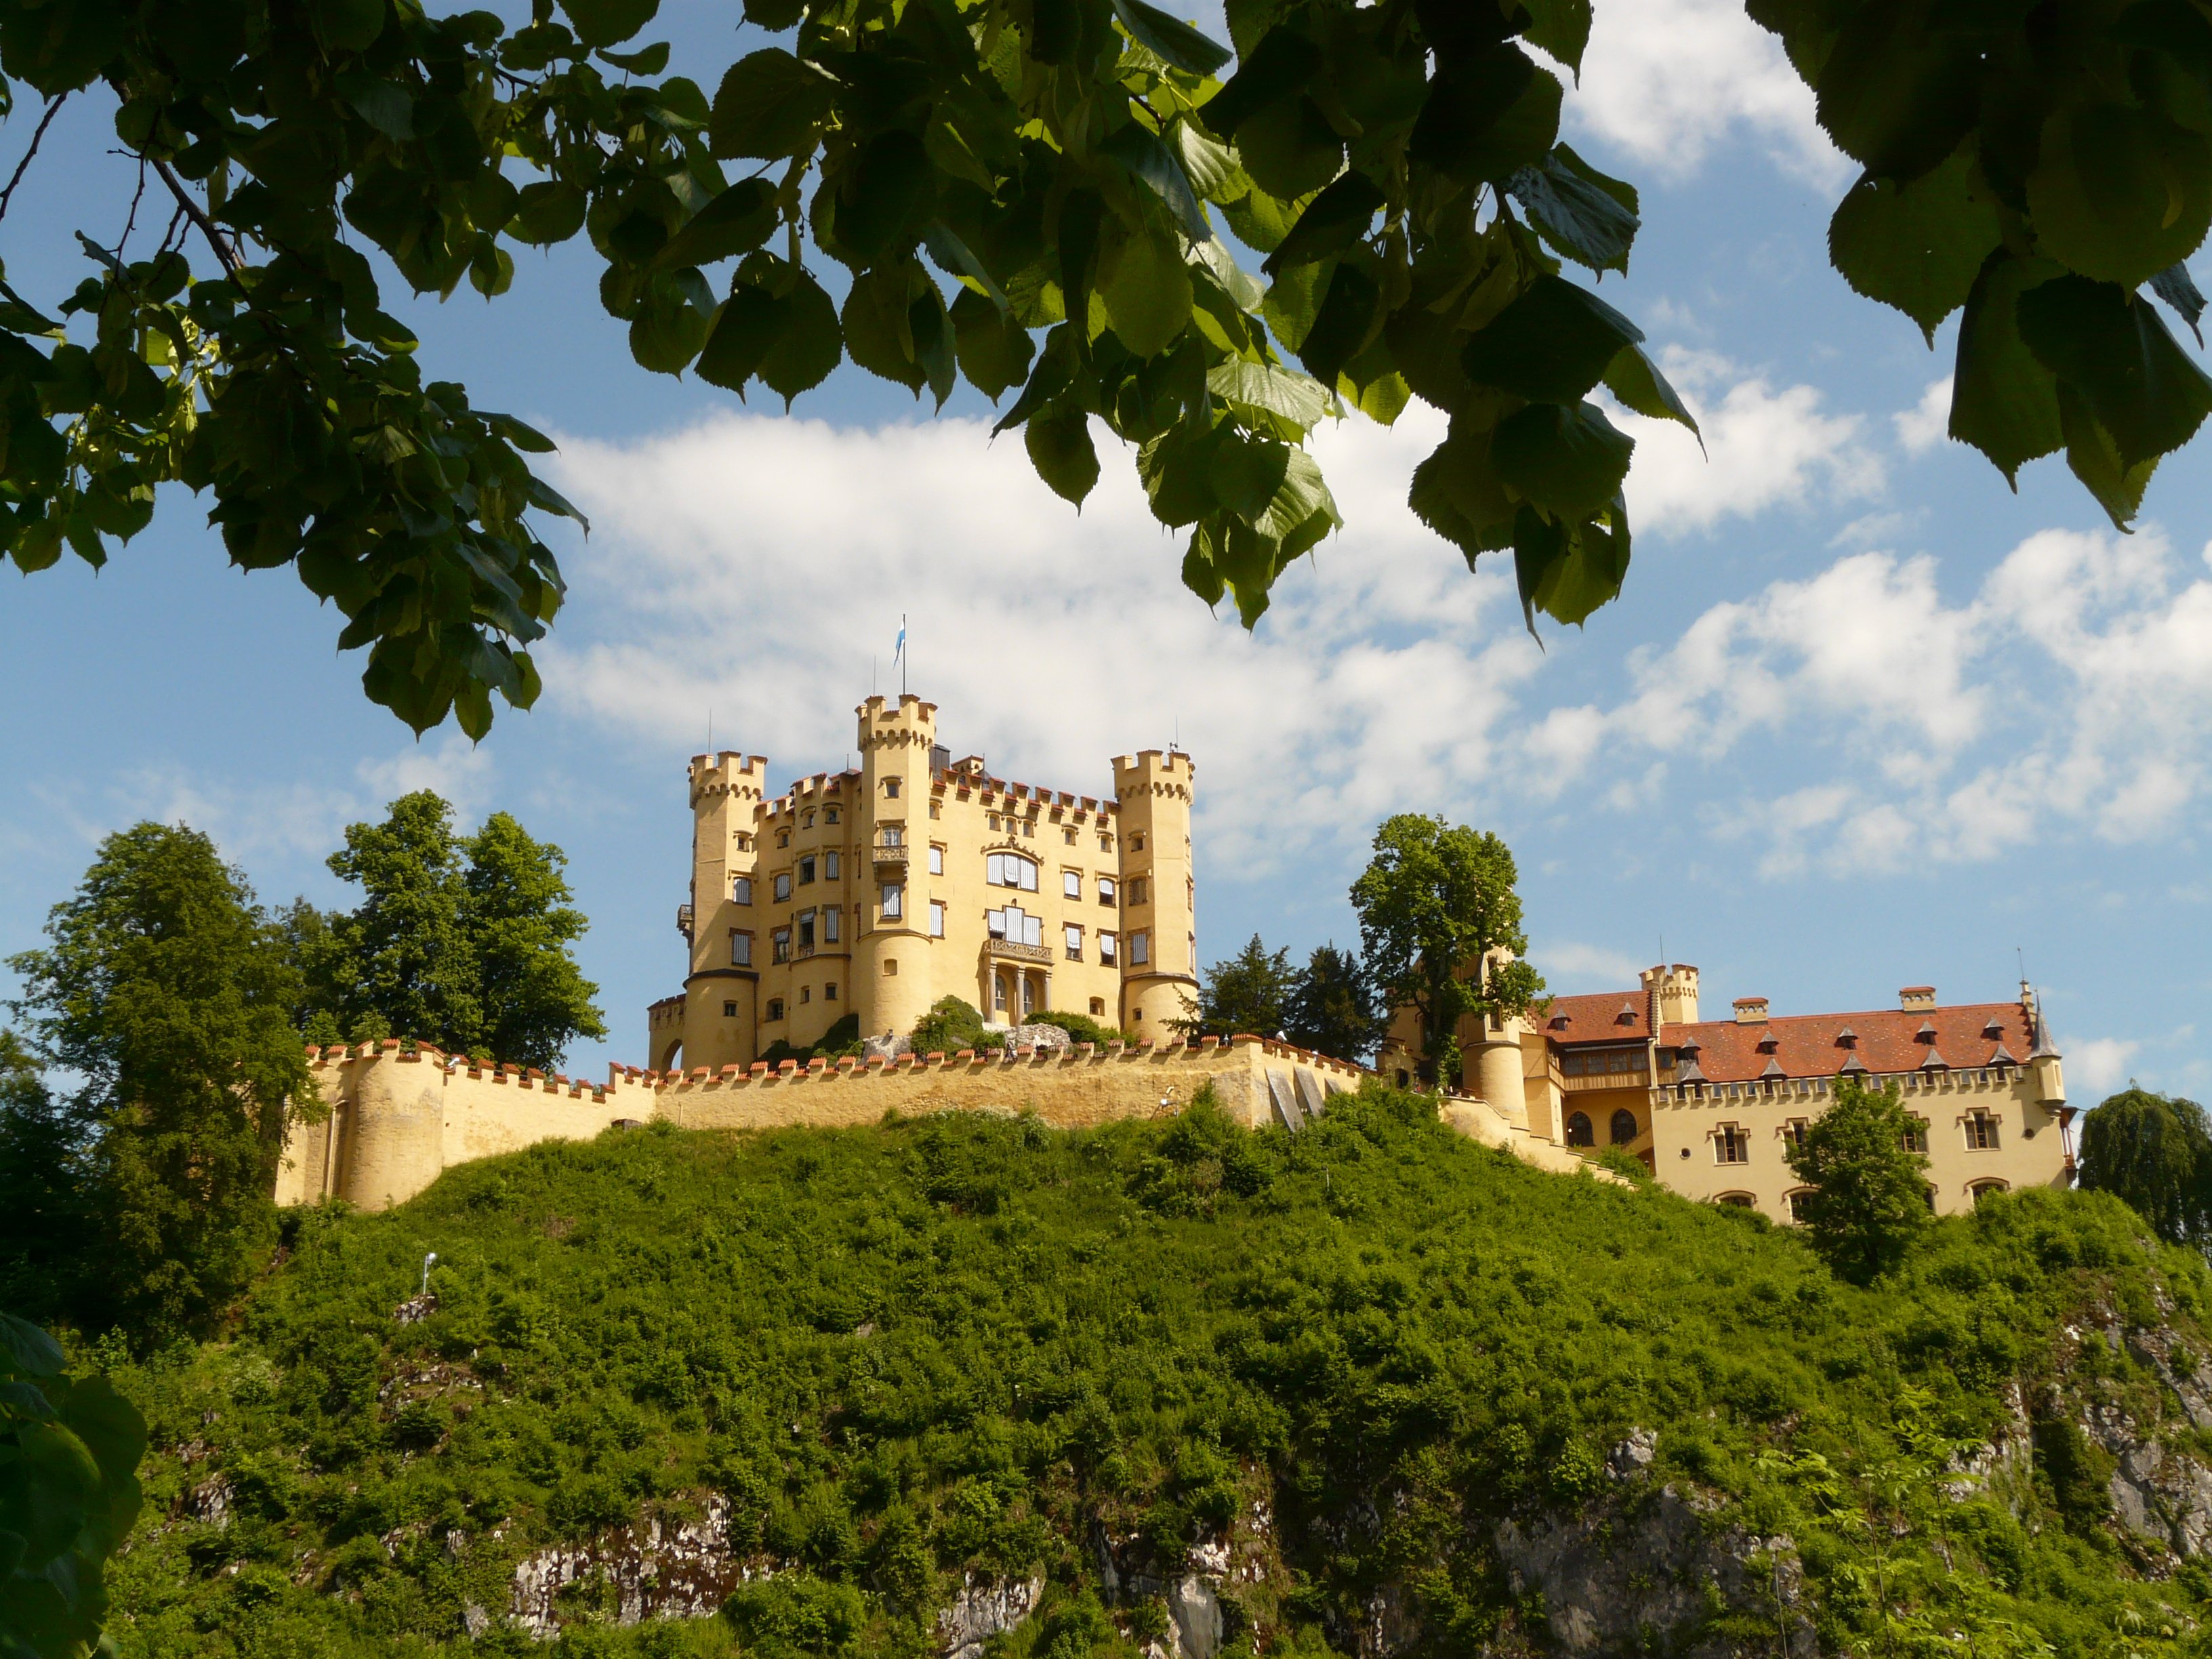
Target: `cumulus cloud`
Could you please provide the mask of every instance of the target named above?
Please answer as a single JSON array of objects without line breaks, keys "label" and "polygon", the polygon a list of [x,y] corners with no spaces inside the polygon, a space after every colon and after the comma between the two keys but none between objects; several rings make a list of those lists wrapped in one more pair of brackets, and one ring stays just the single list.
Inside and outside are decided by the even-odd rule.
[{"label": "cumulus cloud", "polygon": [[1951,376],[1946,375],[1929,383],[1917,405],[1891,416],[1899,444],[1910,453],[1922,453],[1947,441],[1952,393]]},{"label": "cumulus cloud", "polygon": [[1545,975],[1549,988],[1554,992],[1634,986],[1646,963],[1638,963],[1622,952],[1601,946],[1571,941],[1553,942],[1535,941],[1532,945],[1531,960]]},{"label": "cumulus cloud", "polygon": [[2100,1038],[2066,1043],[2063,1063],[2070,1082],[2081,1095],[2103,1096],[2114,1091],[2126,1080],[2129,1062],[2142,1046],[2137,1042],[2112,1038]]},{"label": "cumulus cloud", "polygon": [[1816,125],[1814,96],[1790,65],[1778,39],[1748,20],[1741,0],[1637,0],[1598,8],[1577,89],[1570,96],[1570,125],[1595,133],[1662,174],[1681,179],[1695,173],[1716,147],[1740,136],[1758,145],[1786,173],[1830,189],[1847,182],[1854,170]]}]

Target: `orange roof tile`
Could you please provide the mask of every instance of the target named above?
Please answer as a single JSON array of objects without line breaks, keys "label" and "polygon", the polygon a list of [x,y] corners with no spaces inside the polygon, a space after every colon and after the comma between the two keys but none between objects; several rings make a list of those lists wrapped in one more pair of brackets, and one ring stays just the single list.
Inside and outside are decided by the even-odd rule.
[{"label": "orange roof tile", "polygon": [[1660,1034],[1660,1048],[1693,1052],[1698,1069],[1712,1083],[1752,1081],[1767,1074],[1771,1064],[1790,1078],[1831,1078],[1843,1073],[1853,1056],[1868,1073],[1897,1075],[1923,1070],[1932,1052],[1950,1068],[1966,1069],[1996,1064],[2016,1064],[2036,1046],[2027,1012],[2019,1002],[1918,1009],[1775,1017],[1761,1024],[1740,1024],[1733,1020],[1665,1024]]},{"label": "orange roof tile", "polygon": [[1537,1024],[1553,1042],[1565,1045],[1644,1040],[1651,1035],[1650,997],[1640,988],[1630,991],[1553,997],[1549,1012]]}]

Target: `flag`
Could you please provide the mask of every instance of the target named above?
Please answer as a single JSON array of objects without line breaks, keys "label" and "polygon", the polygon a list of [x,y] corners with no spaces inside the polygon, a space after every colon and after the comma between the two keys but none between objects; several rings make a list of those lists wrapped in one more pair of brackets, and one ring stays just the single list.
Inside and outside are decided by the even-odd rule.
[{"label": "flag", "polygon": [[907,630],[903,622],[897,635],[894,652],[894,666],[897,665],[902,658],[907,636]]}]

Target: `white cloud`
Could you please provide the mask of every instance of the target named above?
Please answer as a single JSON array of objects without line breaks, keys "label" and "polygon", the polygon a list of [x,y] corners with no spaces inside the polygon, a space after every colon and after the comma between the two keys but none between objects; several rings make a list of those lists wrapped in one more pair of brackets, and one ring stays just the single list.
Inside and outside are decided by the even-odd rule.
[{"label": "white cloud", "polygon": [[1751,516],[1775,507],[1858,499],[1879,495],[1884,483],[1880,463],[1858,440],[1862,423],[1856,416],[1823,413],[1821,393],[1808,385],[1779,388],[1712,354],[1671,347],[1662,354],[1661,365],[1698,421],[1703,443],[1678,423],[1620,412],[1613,416],[1638,443],[1626,489],[1633,524],[1640,534],[1709,530],[1723,518]]},{"label": "white cloud", "polygon": [[1952,377],[1946,375],[1929,383],[1918,404],[1911,409],[1893,414],[1891,418],[1900,444],[1909,453],[1920,454],[1947,441],[1952,395]]},{"label": "white cloud", "polygon": [[1530,957],[1553,991],[1565,992],[1575,988],[1605,989],[1635,986],[1644,964],[1622,952],[1605,947],[1575,942],[1539,942],[1532,947]]},{"label": "white cloud", "polygon": [[1740,133],[1749,136],[1785,173],[1831,189],[1848,181],[1853,169],[1816,125],[1814,96],[1790,65],[1778,39],[1748,20],[1741,0],[1635,0],[1598,8],[1577,93],[1570,94],[1571,124],[1603,137],[1661,173],[1681,179],[1695,173],[1715,147]]},{"label": "white cloud", "polygon": [[2116,1091],[2127,1078],[2127,1065],[2141,1046],[2137,1042],[2111,1038],[2099,1038],[2065,1044],[2063,1065],[2078,1095],[2102,1097]]},{"label": "white cloud", "polygon": [[[1523,746],[1569,769],[1634,765],[1638,752],[1698,758],[1723,776],[1741,772],[1740,756],[1784,792],[1769,795],[1756,784],[1710,805],[1719,829],[1762,842],[1761,872],[1780,877],[1814,865],[1835,870],[1893,869],[1914,862],[1980,860],[2054,835],[2084,833],[2121,843],[2171,834],[2212,789],[2212,578],[2181,568],[2155,530],[2128,538],[2049,530],[2023,540],[1963,604],[1946,599],[1932,558],[1854,552],[1808,579],[1773,583],[1753,599],[1714,605],[1683,629],[1671,647],[1631,657],[1632,693],[1612,706],[1553,710]],[[1573,732],[1575,744],[1538,744],[1544,731]],[[1762,769],[1761,757],[1783,750],[1791,764]]]}]

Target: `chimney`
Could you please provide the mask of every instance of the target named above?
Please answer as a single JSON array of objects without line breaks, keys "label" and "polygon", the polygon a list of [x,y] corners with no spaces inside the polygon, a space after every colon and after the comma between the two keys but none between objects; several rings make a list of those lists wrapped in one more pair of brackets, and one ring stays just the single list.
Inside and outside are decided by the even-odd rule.
[{"label": "chimney", "polygon": [[1900,1011],[1910,1012],[1932,1010],[1936,1005],[1936,987],[1924,985],[1903,987],[1899,993]]},{"label": "chimney", "polygon": [[1769,1016],[1769,1000],[1761,995],[1735,999],[1733,1005],[1735,1022],[1741,1024],[1762,1024],[1767,1022]]}]

